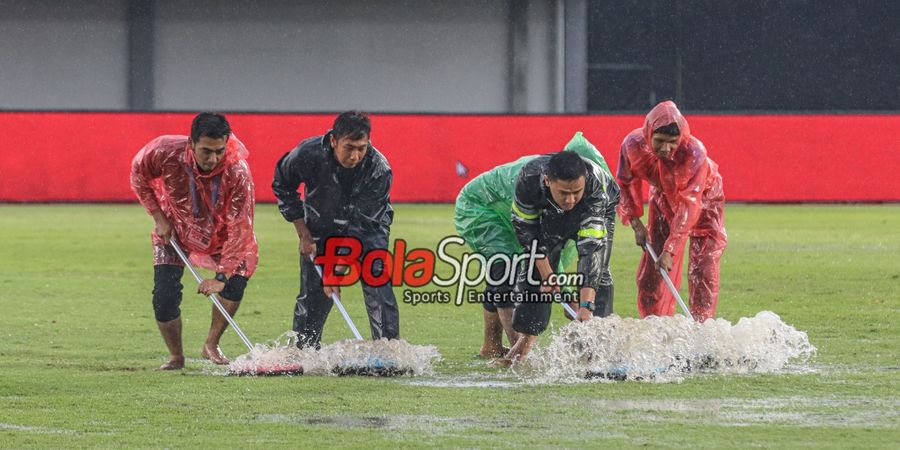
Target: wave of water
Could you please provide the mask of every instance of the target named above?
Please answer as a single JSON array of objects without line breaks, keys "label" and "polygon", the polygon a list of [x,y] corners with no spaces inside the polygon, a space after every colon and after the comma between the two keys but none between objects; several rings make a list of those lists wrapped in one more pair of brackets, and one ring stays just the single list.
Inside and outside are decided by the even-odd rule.
[{"label": "wave of water", "polygon": [[308,347],[301,350],[296,347],[296,332],[287,332],[277,339],[266,344],[256,344],[253,351],[235,358],[229,366],[229,372],[248,375],[301,367],[305,375],[374,374],[406,375],[417,376],[433,374],[433,364],[441,360],[441,356],[436,347],[430,346],[414,345],[400,339],[392,340],[382,339],[374,341],[366,340],[345,340],[326,345],[318,351]]},{"label": "wave of water", "polygon": [[538,383],[582,382],[593,379],[610,380],[628,379],[663,382],[676,381],[695,374],[724,374],[769,373],[782,371],[790,362],[806,363],[815,354],[816,348],[809,342],[807,334],[783,322],[778,315],[770,311],[762,311],[752,318],[741,318],[735,325],[723,319],[711,319],[699,324],[683,316],[651,317],[643,320],[613,316],[577,323],[573,322],[555,332],[548,346],[536,349],[516,371],[523,378]]}]

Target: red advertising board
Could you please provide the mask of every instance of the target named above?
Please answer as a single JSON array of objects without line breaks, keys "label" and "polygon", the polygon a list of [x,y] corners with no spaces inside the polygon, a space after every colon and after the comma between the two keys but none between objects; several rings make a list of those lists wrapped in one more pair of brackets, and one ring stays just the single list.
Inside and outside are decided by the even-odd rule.
[{"label": "red advertising board", "polygon": [[[900,115],[687,115],[693,134],[705,143],[710,157],[720,164],[727,200],[755,202],[900,201],[900,177],[895,173],[900,167]],[[643,117],[635,115],[411,115],[377,114],[372,116],[374,145],[387,157],[394,171],[393,201],[400,202],[452,202],[461,187],[479,173],[524,155],[560,150],[576,131],[580,131],[601,150],[613,171],[617,166],[619,146],[625,135],[642,124]],[[134,201],[129,182],[130,160],[144,144],[161,134],[188,134],[193,113],[122,113],[0,112],[0,202],[55,202]],[[325,133],[335,116],[328,114],[274,114],[228,113],[232,128],[250,150],[249,162],[257,188],[258,201],[275,201],[269,186],[276,161],[304,138]]]}]

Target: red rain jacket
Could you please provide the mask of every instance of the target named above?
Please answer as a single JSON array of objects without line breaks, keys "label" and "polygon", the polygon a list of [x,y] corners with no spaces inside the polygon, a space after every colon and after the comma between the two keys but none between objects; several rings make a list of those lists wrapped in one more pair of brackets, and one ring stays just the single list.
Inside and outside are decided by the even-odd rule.
[{"label": "red rain jacket", "polygon": [[[258,245],[252,228],[255,200],[252,178],[246,159],[249,150],[232,134],[228,140],[223,160],[209,173],[202,173],[197,169],[187,136],[167,135],[156,138],[139,151],[132,162],[131,185],[139,200],[151,215],[160,209],[172,224],[176,238],[194,262],[202,267],[229,275],[239,275],[249,278],[255,270],[258,260]],[[153,232],[154,247],[160,248],[163,244],[161,239]]]},{"label": "red rain jacket", "polygon": [[[701,236],[724,235],[723,220],[710,220],[718,215],[713,207],[713,202],[723,200],[722,180],[717,164],[707,157],[707,152],[701,141],[691,135],[688,123],[672,101],[665,101],[653,108],[645,118],[644,126],[631,132],[625,139],[621,147],[617,179],[621,189],[621,199],[618,208],[623,224],[628,225],[632,219],[643,215],[643,179],[650,184],[650,202],[656,202],[670,227],[670,233],[662,249],[673,254],[679,254],[677,250],[683,249],[687,236]],[[680,131],[680,139],[677,148],[669,160],[659,158],[654,154],[650,143],[653,130],[676,122]]]}]

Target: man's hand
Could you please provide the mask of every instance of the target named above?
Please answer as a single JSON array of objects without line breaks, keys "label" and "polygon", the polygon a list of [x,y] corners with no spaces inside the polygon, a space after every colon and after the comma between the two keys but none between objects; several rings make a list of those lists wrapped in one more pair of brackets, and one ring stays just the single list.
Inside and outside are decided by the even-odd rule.
[{"label": "man's hand", "polygon": [[299,252],[303,258],[308,258],[316,254],[316,246],[311,233],[302,218],[293,222],[300,241],[299,246]]},{"label": "man's hand", "polygon": [[161,238],[167,246],[172,235],[172,227],[171,223],[160,210],[153,214],[155,224],[154,233]]},{"label": "man's hand", "polygon": [[593,310],[579,306],[581,302],[594,302],[596,298],[596,290],[592,287],[586,286],[581,288],[579,295],[580,303],[575,303],[573,308],[577,311],[577,315],[576,319],[580,322],[584,322],[593,318]]},{"label": "man's hand", "polygon": [[560,286],[557,285],[547,284],[547,280],[553,275],[553,270],[550,265],[549,259],[545,257],[536,261],[535,266],[537,268],[541,278],[541,285],[539,289],[540,293],[560,293]]},{"label": "man's hand", "polygon": [[543,281],[540,288],[540,293],[559,293],[560,291],[560,286],[558,285],[547,284]]},{"label": "man's hand", "polygon": [[642,223],[639,218],[633,218],[630,223],[635,235],[635,241],[637,246],[643,249],[647,241],[648,234],[647,230]]},{"label": "man's hand", "polygon": [[198,292],[199,293],[207,296],[211,294],[217,294],[221,292],[225,287],[225,283],[214,279],[206,279],[199,285]]},{"label": "man's hand", "polygon": [[587,308],[583,308],[578,309],[577,312],[577,319],[579,322],[583,322],[589,320],[593,318],[593,312]]},{"label": "man's hand", "polygon": [[331,298],[332,294],[336,294],[340,297],[340,287],[338,286],[323,286],[323,290],[326,296],[326,297]]},{"label": "man's hand", "polygon": [[658,259],[657,264],[657,268],[663,268],[667,272],[671,270],[673,263],[673,255],[667,251],[662,251]]},{"label": "man's hand", "polygon": [[299,251],[302,257],[307,258],[316,255],[316,245],[311,235],[300,236]]}]

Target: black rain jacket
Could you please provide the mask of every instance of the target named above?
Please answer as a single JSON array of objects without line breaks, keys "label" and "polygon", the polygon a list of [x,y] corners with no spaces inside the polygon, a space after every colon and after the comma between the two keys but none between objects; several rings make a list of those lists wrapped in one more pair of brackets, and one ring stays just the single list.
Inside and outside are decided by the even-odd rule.
[{"label": "black rain jacket", "polygon": [[569,239],[575,240],[578,254],[578,273],[584,275],[584,287],[599,288],[602,274],[609,267],[603,267],[605,258],[602,257],[605,247],[612,244],[608,242],[608,230],[613,230],[617,204],[621,193],[613,177],[583,157],[588,170],[585,179],[585,189],[583,197],[571,211],[564,211],[556,204],[543,180],[551,154],[538,157],[524,165],[516,179],[515,197],[511,214],[512,223],[518,240],[525,249],[530,248],[532,241],[537,240],[538,252],[545,254]]},{"label": "black rain jacket", "polygon": [[[366,242],[379,241],[377,247],[386,246],[393,215],[389,194],[392,181],[391,169],[385,157],[370,144],[362,161],[352,169],[343,168],[335,158],[334,151],[330,144],[330,130],[327,134],[306,139],[294,149],[284,155],[277,163],[272,184],[273,191],[278,200],[278,209],[289,223],[303,217],[314,238],[337,236],[354,236]],[[301,199],[298,190],[301,184],[305,185],[305,201]]]}]

